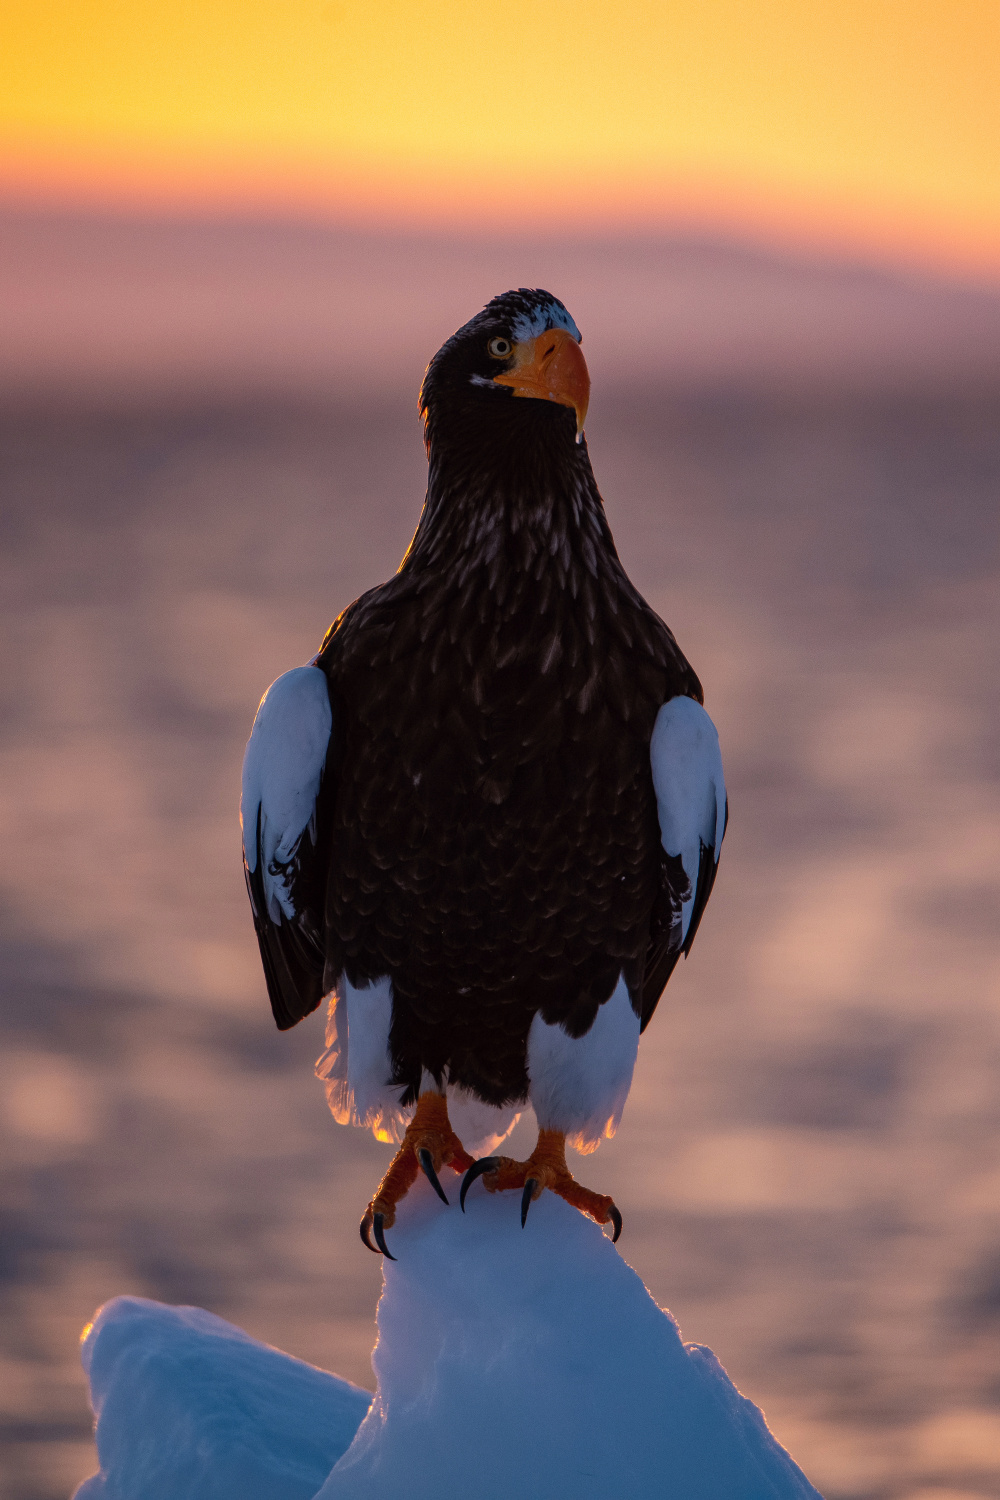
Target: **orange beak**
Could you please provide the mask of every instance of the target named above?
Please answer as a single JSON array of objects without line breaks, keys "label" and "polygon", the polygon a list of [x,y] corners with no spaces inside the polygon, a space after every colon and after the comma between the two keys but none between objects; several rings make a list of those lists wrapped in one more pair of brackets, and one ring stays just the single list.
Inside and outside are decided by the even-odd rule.
[{"label": "orange beak", "polygon": [[589,404],[590,377],[579,343],[569,331],[563,328],[556,328],[514,346],[514,368],[493,378],[495,383],[511,386],[515,396],[549,400],[574,408],[577,415],[577,434],[582,433]]}]

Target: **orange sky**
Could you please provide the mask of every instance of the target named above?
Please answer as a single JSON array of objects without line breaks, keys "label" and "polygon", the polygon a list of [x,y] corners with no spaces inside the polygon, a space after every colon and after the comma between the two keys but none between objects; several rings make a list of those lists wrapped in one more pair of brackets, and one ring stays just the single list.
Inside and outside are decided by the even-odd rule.
[{"label": "orange sky", "polygon": [[696,0],[603,4],[587,0],[431,0],[421,6],[381,0],[1,0],[0,22],[0,188],[22,195],[182,204],[255,203],[402,219],[448,219],[509,228],[520,217],[537,229],[677,218],[787,237],[840,242],[1000,270],[1000,0]]}]

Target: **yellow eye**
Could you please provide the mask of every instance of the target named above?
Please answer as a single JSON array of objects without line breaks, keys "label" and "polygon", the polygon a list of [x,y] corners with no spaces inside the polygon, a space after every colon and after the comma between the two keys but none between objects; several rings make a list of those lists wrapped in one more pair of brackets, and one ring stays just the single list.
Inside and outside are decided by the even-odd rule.
[{"label": "yellow eye", "polygon": [[508,339],[501,337],[495,337],[488,342],[488,351],[492,358],[505,359],[512,353],[512,344]]}]

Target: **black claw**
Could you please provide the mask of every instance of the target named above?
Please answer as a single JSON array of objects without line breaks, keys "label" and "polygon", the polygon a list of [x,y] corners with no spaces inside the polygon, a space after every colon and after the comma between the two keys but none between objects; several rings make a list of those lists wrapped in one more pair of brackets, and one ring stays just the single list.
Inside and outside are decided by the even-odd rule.
[{"label": "black claw", "polygon": [[622,1215],[613,1203],[609,1209],[610,1220],[614,1226],[614,1231],[611,1242],[616,1243],[621,1234],[623,1225]]},{"label": "black claw", "polygon": [[535,1191],[538,1186],[538,1180],[529,1177],[524,1184],[521,1203],[521,1227],[525,1227],[527,1216]]},{"label": "black claw", "polygon": [[380,1251],[387,1259],[392,1260],[397,1259],[389,1251],[385,1240],[383,1224],[384,1224],[384,1215],[376,1212],[373,1216],[373,1226],[376,1243]]},{"label": "black claw", "polygon": [[460,1205],[464,1213],[466,1195],[473,1182],[479,1177],[496,1170],[500,1164],[499,1158],[493,1157],[486,1157],[476,1161],[467,1171],[464,1176],[460,1191]]},{"label": "black claw", "polygon": [[425,1147],[417,1151],[418,1162],[425,1175],[439,1197],[448,1206],[449,1201],[441,1186],[435,1170],[431,1153],[429,1149]]},{"label": "black claw", "polygon": [[369,1229],[370,1227],[367,1212],[360,1224],[360,1234],[362,1241],[368,1249],[374,1253],[379,1253],[377,1247],[371,1243],[369,1235]]}]

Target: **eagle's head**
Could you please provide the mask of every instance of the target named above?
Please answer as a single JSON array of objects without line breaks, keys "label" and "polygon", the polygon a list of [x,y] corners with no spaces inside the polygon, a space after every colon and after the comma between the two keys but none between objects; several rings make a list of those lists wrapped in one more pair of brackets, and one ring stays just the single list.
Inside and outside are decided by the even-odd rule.
[{"label": "eagle's head", "polygon": [[429,448],[438,434],[458,425],[467,433],[513,433],[530,428],[538,435],[576,442],[582,433],[589,400],[590,378],[580,346],[581,334],[563,303],[546,291],[521,288],[493,298],[484,309],[449,338],[428,365],[420,395],[420,406]]}]

